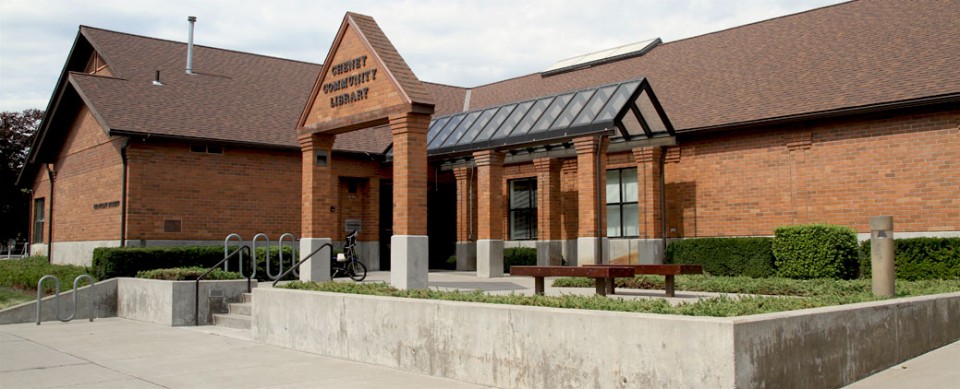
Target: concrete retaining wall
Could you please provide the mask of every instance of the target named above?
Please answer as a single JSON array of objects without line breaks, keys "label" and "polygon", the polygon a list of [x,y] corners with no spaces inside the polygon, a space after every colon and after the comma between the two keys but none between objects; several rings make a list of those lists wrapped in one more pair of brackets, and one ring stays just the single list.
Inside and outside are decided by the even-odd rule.
[{"label": "concrete retaining wall", "polygon": [[[96,282],[92,298],[96,309],[96,317],[117,317],[117,279]],[[0,324],[8,324],[36,322],[36,300],[18,305],[0,311]],[[91,298],[90,285],[78,287],[77,305],[79,309],[74,320],[89,319],[91,315]],[[57,311],[56,296],[48,296],[41,299],[41,321],[57,321]],[[61,317],[69,316],[73,311],[74,290],[60,293]],[[74,280],[61,280],[62,284],[70,283]],[[44,285],[52,285],[51,281]]]},{"label": "concrete retaining wall", "polygon": [[253,330],[255,339],[268,344],[475,383],[503,387],[709,387],[713,388],[752,387],[835,387],[844,385],[912,357],[960,339],[960,293],[736,318],[710,318],[558,309],[365,296],[262,288],[254,291]]},{"label": "concrete retaining wall", "polygon": [[[171,326],[195,325],[195,281],[170,281],[130,278],[120,278],[117,296],[117,316],[124,318]],[[201,299],[199,306],[200,325],[212,324],[212,313],[226,313],[226,303],[242,301],[242,293],[247,293],[247,280],[221,280],[219,281],[201,281],[200,286]],[[252,287],[256,287],[256,281],[252,281]]]}]

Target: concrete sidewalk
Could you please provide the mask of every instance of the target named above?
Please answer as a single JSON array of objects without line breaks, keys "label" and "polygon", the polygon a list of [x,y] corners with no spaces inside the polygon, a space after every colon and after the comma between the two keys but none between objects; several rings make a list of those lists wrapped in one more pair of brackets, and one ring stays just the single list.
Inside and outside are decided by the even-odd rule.
[{"label": "concrete sidewalk", "polygon": [[32,324],[0,325],[0,388],[306,388],[329,387],[371,388],[477,388],[481,386],[290,350],[204,332],[202,327],[168,327],[117,318],[105,318],[94,321],[76,320],[68,323],[46,322],[39,326]]}]

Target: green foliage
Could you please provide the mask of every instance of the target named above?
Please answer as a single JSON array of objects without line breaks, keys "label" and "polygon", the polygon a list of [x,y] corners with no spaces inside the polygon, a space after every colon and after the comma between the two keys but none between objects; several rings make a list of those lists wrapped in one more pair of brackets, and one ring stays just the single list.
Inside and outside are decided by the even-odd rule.
[{"label": "green foliage", "polygon": [[[120,248],[98,248],[94,250],[93,259],[93,266],[97,279],[105,279],[117,277],[132,277],[145,270],[190,267],[199,267],[208,269],[224,258],[223,246],[183,246],[179,247]],[[257,254],[257,271],[256,278],[261,281],[269,279],[266,269],[266,248],[261,247],[256,250]],[[279,249],[275,246],[271,246],[269,253],[271,260],[271,271],[276,275],[279,271]],[[284,271],[294,264],[296,260],[290,247],[284,247]],[[228,269],[238,270],[239,258],[235,257],[228,262]],[[249,272],[250,258],[244,257],[244,272]],[[284,279],[296,279],[292,273]],[[230,247],[231,253],[237,247]]]},{"label": "green foliage", "polygon": [[[716,286],[720,289],[735,290],[741,282],[746,282],[754,285],[741,289],[771,291],[781,290],[789,293],[778,296],[733,297],[726,295],[673,305],[665,299],[644,299],[628,300],[591,295],[590,296],[566,294],[560,296],[488,295],[480,291],[398,290],[384,283],[355,283],[333,282],[319,283],[295,281],[279,287],[292,289],[396,297],[497,304],[504,304],[579,309],[724,317],[767,313],[880,300],[870,293],[870,285],[864,280],[841,281],[821,279],[813,280],[761,279],[745,277],[715,277],[699,276],[678,276],[678,286],[685,285],[682,290],[692,290],[687,287],[688,283]],[[960,291],[960,280],[945,281],[898,282],[897,297],[912,296]],[[592,279],[582,279],[592,288]],[[721,292],[724,290],[709,290],[713,292]],[[574,281],[580,279],[560,279]],[[798,295],[805,297],[791,297]]]},{"label": "green foliage", "polygon": [[665,252],[665,263],[701,264],[706,274],[726,276],[769,277],[776,274],[772,246],[773,238],[755,237],[748,238],[701,238],[677,240],[670,243]]},{"label": "green foliage", "polygon": [[[178,268],[156,269],[137,272],[136,278],[179,281],[177,280],[195,280],[209,269],[206,268],[196,267],[189,267],[185,268]],[[231,280],[244,278],[237,272],[226,272],[219,268],[214,270],[205,276],[203,280]]]},{"label": "green foliage", "polygon": [[[38,282],[44,275],[50,274],[55,276],[61,281],[61,291],[72,290],[73,282],[78,275],[89,274],[87,268],[71,265],[51,265],[45,256],[34,256],[21,260],[6,260],[0,261],[0,287],[28,290],[35,290]],[[55,290],[55,282],[48,281],[43,284],[45,292]],[[87,281],[83,281],[81,285],[86,285]],[[96,279],[98,278],[91,274]]]},{"label": "green foliage", "polygon": [[[960,279],[960,238],[908,238],[908,239],[894,239],[895,270],[897,279],[908,280]],[[871,245],[869,240],[860,243],[860,278],[872,278],[871,269]]]},{"label": "green foliage", "polygon": [[37,299],[35,293],[22,290],[2,287],[0,287],[0,309],[2,309]]},{"label": "green foliage", "polygon": [[506,248],[503,255],[504,271],[505,274],[509,274],[509,270],[511,266],[530,266],[537,265],[537,250],[533,248],[516,247],[518,248]]},{"label": "green foliage", "polygon": [[446,261],[446,265],[448,269],[453,270],[457,269],[456,268],[457,259],[455,255],[451,255]]},{"label": "green foliage", "polygon": [[791,226],[777,227],[772,245],[778,276],[782,277],[799,279],[822,278],[854,278],[857,273],[858,259],[856,234],[850,227],[820,224],[813,225]]},{"label": "green foliage", "polygon": [[[16,181],[27,159],[33,137],[44,115],[43,111],[36,109],[27,109],[21,112],[5,111],[0,113],[0,196],[3,200],[0,204],[0,235],[0,240],[5,242],[9,239],[14,239],[21,242],[26,240],[29,234],[30,204],[31,197],[29,193],[16,185]],[[29,186],[32,182],[33,176],[29,176],[24,184]],[[46,195],[37,193],[38,198]]]}]

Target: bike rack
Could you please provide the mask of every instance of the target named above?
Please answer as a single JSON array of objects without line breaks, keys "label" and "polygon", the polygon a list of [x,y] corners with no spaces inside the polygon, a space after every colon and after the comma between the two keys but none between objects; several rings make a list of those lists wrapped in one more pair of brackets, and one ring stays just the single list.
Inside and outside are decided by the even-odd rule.
[{"label": "bike rack", "polygon": [[81,279],[85,279],[89,282],[91,314],[89,320],[92,322],[96,316],[96,307],[95,300],[96,294],[94,293],[95,285],[93,278],[85,273],[76,277],[73,283],[73,313],[65,318],[61,318],[60,289],[60,279],[53,275],[45,275],[39,280],[37,285],[36,322],[37,326],[41,324],[42,301],[43,293],[42,286],[45,280],[52,279],[55,281],[55,298],[57,306],[56,313],[56,318],[62,322],[68,322],[74,319],[78,311],[78,294],[79,296],[78,285]]},{"label": "bike rack", "polygon": [[270,272],[270,240],[267,234],[263,233],[257,233],[253,238],[251,242],[251,252],[250,254],[253,258],[252,262],[254,268],[251,276],[256,277],[256,263],[258,262],[257,253],[257,242],[261,237],[265,242],[265,261],[266,271],[269,278],[274,279],[273,276]]},{"label": "bike rack", "polygon": [[[296,261],[298,250],[296,246],[296,240],[295,236],[291,233],[285,233],[280,236],[278,243],[278,253],[280,265],[279,272],[283,275],[283,268],[284,258],[283,249],[284,245],[285,237],[289,237],[292,256],[292,263]],[[293,274],[297,277],[299,277],[299,273],[298,268],[294,267]],[[273,279],[280,278],[279,276]],[[269,261],[268,263],[268,270],[269,268]],[[269,275],[269,269],[268,272]]]},{"label": "bike rack", "polygon": [[[244,246],[243,239],[239,234],[235,233],[231,233],[225,238],[224,243],[224,255],[225,257],[230,254],[229,247],[229,242],[235,237],[237,241],[239,246]],[[240,265],[240,273],[242,273],[242,268],[243,260],[242,253],[239,261]],[[225,261],[223,271],[229,271],[228,266],[228,262]]]}]

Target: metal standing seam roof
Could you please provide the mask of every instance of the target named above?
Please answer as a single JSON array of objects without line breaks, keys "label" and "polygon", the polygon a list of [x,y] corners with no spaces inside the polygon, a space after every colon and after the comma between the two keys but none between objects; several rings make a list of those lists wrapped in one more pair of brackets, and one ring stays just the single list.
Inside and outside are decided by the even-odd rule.
[{"label": "metal standing seam roof", "polygon": [[434,118],[430,124],[428,132],[428,154],[432,156],[461,153],[493,148],[516,147],[562,141],[573,137],[615,130],[614,139],[632,140],[675,135],[674,129],[646,79],[642,78],[574,91]]}]

